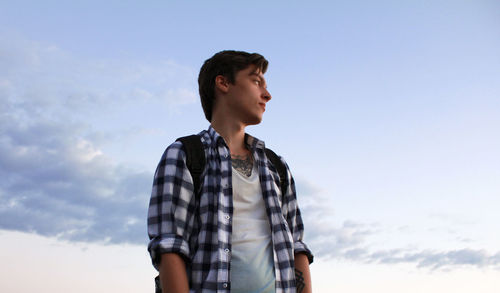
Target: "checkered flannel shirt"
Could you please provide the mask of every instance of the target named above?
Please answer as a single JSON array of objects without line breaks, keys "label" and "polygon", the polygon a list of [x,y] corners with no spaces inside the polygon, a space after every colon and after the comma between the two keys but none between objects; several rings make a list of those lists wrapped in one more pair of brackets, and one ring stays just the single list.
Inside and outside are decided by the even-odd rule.
[{"label": "checkered flannel shirt", "polygon": [[[155,173],[153,188],[148,211],[148,232],[150,239],[148,248],[154,267],[158,269],[162,253],[176,253],[184,259],[189,282],[190,292],[230,292],[231,285],[230,276],[232,219],[233,215],[231,158],[229,149],[223,139],[213,128],[209,127],[207,131],[200,132],[206,155],[206,166],[203,172],[199,196],[195,196],[192,177],[186,165],[186,157],[181,142],[175,142],[167,148],[162,157]],[[305,253],[311,263],[314,257],[302,240],[304,228],[297,202],[294,181],[285,160],[281,159],[287,168],[288,186],[284,196],[281,196],[279,176],[276,169],[266,157],[264,142],[246,134],[246,142],[253,154],[254,159],[257,164],[262,191],[268,217],[271,227],[273,248],[276,292],[281,293],[296,292],[294,266],[294,253]]]}]

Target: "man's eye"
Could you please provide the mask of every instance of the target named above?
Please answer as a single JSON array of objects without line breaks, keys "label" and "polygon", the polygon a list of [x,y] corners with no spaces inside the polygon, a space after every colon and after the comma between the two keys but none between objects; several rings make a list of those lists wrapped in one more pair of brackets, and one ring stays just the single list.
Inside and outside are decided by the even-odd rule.
[{"label": "man's eye", "polygon": [[254,80],[254,82],[258,85],[260,85],[262,83],[258,80]]}]

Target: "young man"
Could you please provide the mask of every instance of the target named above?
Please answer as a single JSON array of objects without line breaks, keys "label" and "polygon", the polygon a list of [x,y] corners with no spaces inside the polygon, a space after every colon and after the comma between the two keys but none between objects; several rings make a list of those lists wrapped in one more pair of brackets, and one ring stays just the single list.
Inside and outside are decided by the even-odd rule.
[{"label": "young man", "polygon": [[[279,178],[278,169],[267,156],[263,142],[245,133],[245,126],[260,124],[267,104],[271,99],[264,77],[268,62],[263,56],[239,51],[222,51],[205,61],[200,71],[198,81],[203,110],[210,124],[209,129],[198,134],[202,143],[206,161],[202,172],[199,190],[194,190],[194,180],[186,162],[186,150],[179,140],[167,148],[156,170],[148,215],[149,251],[155,268],[159,270],[162,292],[240,292],[259,293],[282,292],[311,292],[311,282],[309,268],[313,256],[302,240],[304,230],[300,212],[297,205],[294,181],[284,159],[278,158],[285,171],[286,178]],[[281,185],[280,180],[285,180],[286,185]]]}]

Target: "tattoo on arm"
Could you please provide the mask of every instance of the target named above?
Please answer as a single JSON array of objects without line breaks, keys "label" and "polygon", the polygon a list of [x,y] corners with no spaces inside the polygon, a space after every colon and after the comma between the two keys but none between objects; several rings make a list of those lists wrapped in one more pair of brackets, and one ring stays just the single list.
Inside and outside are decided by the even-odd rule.
[{"label": "tattoo on arm", "polygon": [[295,279],[297,291],[297,293],[301,293],[303,290],[305,286],[303,274],[300,270],[295,269]]},{"label": "tattoo on arm", "polygon": [[246,177],[250,177],[252,172],[253,165],[253,161],[251,155],[237,155],[231,154],[231,158],[232,166],[240,173],[246,176]]}]

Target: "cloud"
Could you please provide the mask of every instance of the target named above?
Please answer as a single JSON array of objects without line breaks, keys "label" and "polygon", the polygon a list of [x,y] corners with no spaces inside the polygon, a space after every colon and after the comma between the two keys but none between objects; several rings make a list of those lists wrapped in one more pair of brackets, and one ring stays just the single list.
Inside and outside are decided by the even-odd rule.
[{"label": "cloud", "polygon": [[311,222],[307,227],[307,242],[311,247],[316,256],[323,259],[341,259],[358,262],[368,263],[391,264],[413,264],[419,268],[424,268],[434,270],[438,269],[447,270],[466,266],[480,268],[491,267],[500,269],[500,251],[495,254],[490,253],[482,249],[475,249],[467,248],[444,251],[440,251],[431,249],[425,249],[421,250],[417,249],[399,248],[383,250],[373,250],[367,245],[369,237],[376,234],[383,228],[378,225],[374,224],[369,225],[348,221],[343,222],[338,228],[327,221],[318,221]]},{"label": "cloud", "polygon": [[191,81],[195,81],[193,70],[170,61],[161,61],[155,64],[142,64],[117,60],[81,60],[55,46],[31,41],[0,31],[0,229],[23,231],[75,241],[144,244],[147,239],[146,228],[146,214],[153,174],[117,163],[97,146],[96,141],[100,136],[88,119],[97,112],[106,114],[122,103],[128,104],[140,101],[153,101],[172,108],[196,101]]},{"label": "cloud", "polygon": [[484,250],[479,250],[464,248],[464,249],[445,251],[424,250],[420,251],[391,250],[385,251],[379,251],[369,254],[363,255],[364,260],[368,262],[374,262],[386,264],[407,263],[414,263],[420,268],[429,268],[433,270],[438,269],[449,269],[464,266],[471,266],[480,268],[489,267],[495,267],[500,268],[500,252],[495,254],[491,254]]},{"label": "cloud", "polygon": [[500,269],[500,251],[495,254],[490,253],[485,250],[468,248],[442,251],[432,249],[398,248],[383,250],[372,250],[368,244],[370,237],[379,233],[384,229],[379,224],[364,224],[352,221],[344,221],[340,226],[332,224],[332,220],[319,217],[319,219],[308,221],[306,228],[307,237],[306,241],[311,247],[317,257],[328,260],[331,259],[345,260],[366,263],[393,264],[414,264],[416,267],[434,270],[438,269],[447,270],[467,266],[479,268],[490,267]]},{"label": "cloud", "polygon": [[[364,223],[352,220],[347,220],[337,223],[332,208],[333,204],[330,197],[326,195],[312,183],[304,178],[297,178],[296,183],[299,194],[299,201],[306,229],[305,240],[312,250],[316,257],[326,260],[343,260],[366,263],[391,264],[412,264],[419,268],[434,270],[447,270],[466,266],[480,268],[491,267],[500,269],[500,251],[495,254],[490,253],[482,249],[466,248],[450,250],[422,249],[414,248],[395,248],[380,250],[373,249],[369,243],[375,237],[385,232],[385,227],[377,223]],[[437,219],[454,223],[453,219],[458,219],[458,225],[471,225],[472,222],[456,215],[445,214],[433,214]],[[411,233],[416,232],[408,225],[396,227],[397,231]],[[472,240],[462,237],[455,237],[457,243],[472,244]]]},{"label": "cloud", "polygon": [[166,109],[174,110],[180,106],[197,102],[196,71],[189,67],[181,65],[171,60],[159,60],[150,64],[123,58],[101,60],[93,59],[78,58],[52,44],[47,44],[27,40],[19,36],[0,30],[0,91],[2,99],[10,100],[15,106],[25,108],[30,113],[54,118],[54,114],[66,119],[76,116],[82,119],[95,111],[112,110],[118,105],[142,101],[158,102]]},{"label": "cloud", "polygon": [[128,169],[112,162],[88,141],[79,136],[72,125],[63,125],[40,121],[36,124],[20,125],[13,121],[2,121],[0,140],[0,229],[31,232],[47,236],[54,236],[64,239],[79,241],[119,243],[144,243],[146,238],[145,223],[148,195],[151,184],[152,174]]},{"label": "cloud", "polygon": [[365,225],[351,221],[345,221],[339,226],[333,225],[331,220],[325,219],[312,222],[308,220],[306,227],[306,242],[310,245],[317,257],[325,259],[339,259],[360,260],[366,253],[365,245],[367,237],[376,233],[377,230],[376,225]]}]

